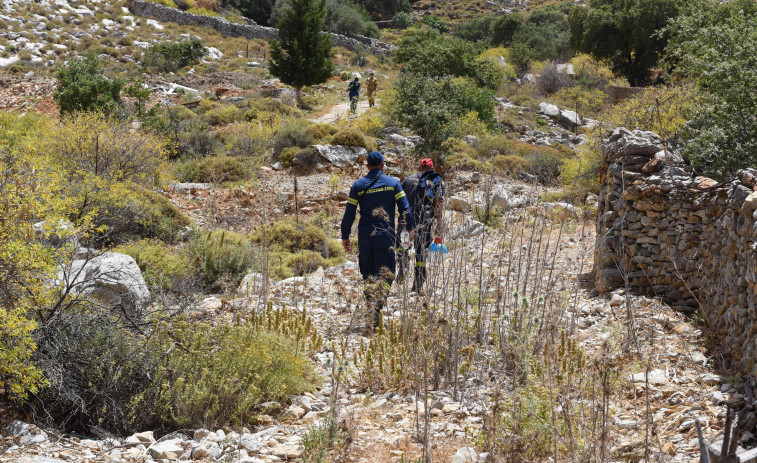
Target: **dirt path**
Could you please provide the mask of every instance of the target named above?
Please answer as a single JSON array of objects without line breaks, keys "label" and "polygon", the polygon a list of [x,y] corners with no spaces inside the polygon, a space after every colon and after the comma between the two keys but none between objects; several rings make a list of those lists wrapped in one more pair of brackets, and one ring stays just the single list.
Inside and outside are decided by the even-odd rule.
[{"label": "dirt path", "polygon": [[[352,117],[350,113],[350,105],[349,101],[345,101],[334,106],[329,111],[329,112],[319,117],[311,120],[316,123],[332,123],[341,119],[348,119]],[[358,116],[362,114],[368,110],[369,104],[367,99],[363,99],[358,102],[358,106],[357,110]],[[377,99],[376,102],[377,104],[381,101]]]}]

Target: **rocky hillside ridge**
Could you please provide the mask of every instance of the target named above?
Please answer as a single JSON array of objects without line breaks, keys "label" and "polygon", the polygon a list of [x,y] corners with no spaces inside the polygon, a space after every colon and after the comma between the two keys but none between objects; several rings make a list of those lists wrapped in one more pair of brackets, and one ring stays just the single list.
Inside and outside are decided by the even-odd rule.
[{"label": "rocky hillside ridge", "polygon": [[[263,26],[255,24],[235,24],[223,18],[202,15],[198,15],[167,7],[145,0],[127,0],[128,9],[137,16],[153,18],[165,22],[172,22],[182,25],[192,24],[205,27],[213,28],[224,36],[243,37],[250,39],[257,38],[267,40],[278,40],[278,32],[276,28]],[[393,47],[378,40],[362,36],[350,37],[331,33],[333,46],[340,46],[353,51],[358,47],[366,47],[372,54],[381,55],[390,53]]]}]

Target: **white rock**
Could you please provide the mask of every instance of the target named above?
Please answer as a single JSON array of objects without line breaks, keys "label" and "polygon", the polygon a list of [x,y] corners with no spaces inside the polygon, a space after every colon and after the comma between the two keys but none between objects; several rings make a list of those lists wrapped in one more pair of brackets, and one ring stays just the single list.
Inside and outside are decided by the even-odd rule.
[{"label": "white rock", "polygon": [[391,134],[387,136],[387,140],[388,140],[396,145],[400,145],[405,146],[411,148],[416,145],[408,138],[398,134]]},{"label": "white rock", "polygon": [[207,47],[207,53],[206,58],[212,61],[219,61],[223,57],[223,53],[221,51],[214,47]]},{"label": "white rock", "polygon": [[94,296],[114,305],[122,306],[126,310],[140,314],[150,300],[150,294],[140,269],[132,257],[124,254],[108,252],[89,260],[82,259],[73,261],[69,266],[58,271],[58,284],[67,284],[72,288],[71,293]]},{"label": "white rock", "polygon": [[262,449],[262,444],[251,434],[243,434],[240,439],[240,445],[245,449],[250,452],[258,452]]},{"label": "white rock", "polygon": [[611,295],[610,306],[612,307],[616,307],[622,305],[625,301],[625,297],[622,296],[616,293]]},{"label": "white rock", "polygon": [[278,426],[274,426],[258,432],[252,435],[254,438],[262,442],[268,440],[279,432],[280,428]]},{"label": "white rock", "polygon": [[707,385],[713,386],[721,383],[725,380],[721,376],[709,373],[705,373],[700,375],[697,379],[697,382]]},{"label": "white rock", "polygon": [[470,447],[463,447],[458,450],[452,458],[452,463],[465,463],[478,462],[478,455],[474,448]]},{"label": "white rock", "polygon": [[210,431],[206,429],[198,429],[194,431],[193,437],[195,441],[200,442],[205,438],[211,434],[211,431]]},{"label": "white rock", "polygon": [[9,66],[16,63],[21,60],[16,56],[12,56],[7,58],[1,58],[0,56],[0,67],[4,67]]},{"label": "white rock", "polygon": [[545,102],[541,102],[539,105],[539,111],[543,114],[549,116],[547,117],[555,118],[560,115],[560,110],[556,105]]},{"label": "white rock", "polygon": [[157,443],[148,448],[148,453],[155,459],[170,459],[175,460],[184,453],[183,443],[182,439],[172,439]]},{"label": "white rock", "polygon": [[471,206],[470,202],[465,198],[461,196],[451,196],[448,201],[448,202],[453,210],[461,212],[466,212],[470,210]]},{"label": "white rock", "polygon": [[36,444],[44,442],[48,439],[48,435],[36,426],[32,424],[28,424],[19,420],[14,420],[4,429],[10,434],[18,438],[21,445]]},{"label": "white rock", "polygon": [[[649,384],[656,385],[661,385],[667,383],[667,375],[663,370],[655,369],[648,372],[648,378]],[[629,380],[633,383],[645,383],[646,381],[645,372],[629,375]]]},{"label": "white rock", "polygon": [[164,26],[159,23],[158,22],[158,21],[151,19],[146,19],[145,22],[146,24],[151,26],[158,30],[163,30],[164,28]]}]

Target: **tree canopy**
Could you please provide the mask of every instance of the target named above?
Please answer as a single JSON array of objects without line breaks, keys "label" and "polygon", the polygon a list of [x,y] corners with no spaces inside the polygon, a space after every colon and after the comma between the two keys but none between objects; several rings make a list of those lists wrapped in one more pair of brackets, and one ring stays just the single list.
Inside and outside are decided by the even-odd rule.
[{"label": "tree canopy", "polygon": [[284,16],[278,25],[280,41],[272,41],[270,70],[271,74],[281,79],[281,81],[296,88],[299,100],[301,87],[325,82],[333,73],[333,63],[331,57],[332,42],[330,35],[321,33],[326,12],[325,0],[291,0],[291,8],[285,9]]},{"label": "tree canopy", "polygon": [[570,44],[575,50],[589,54],[596,58],[609,60],[614,72],[624,75],[632,86],[640,86],[649,83],[651,69],[657,64],[667,44],[668,33],[656,33],[664,28],[670,19],[678,16],[685,4],[685,0],[591,0],[589,7],[576,7],[571,10],[569,21],[570,27]]},{"label": "tree canopy", "polygon": [[276,0],[222,0],[221,5],[235,8],[241,12],[244,16],[253,20],[260,25],[267,25]]},{"label": "tree canopy", "polygon": [[671,37],[667,50],[669,64],[675,67],[675,72],[689,78],[696,78],[699,91],[699,96],[688,116],[690,120],[682,132],[684,153],[696,171],[723,181],[740,169],[757,165],[757,56],[757,2],[743,1],[721,4],[704,2],[692,13],[673,21],[668,29]]}]

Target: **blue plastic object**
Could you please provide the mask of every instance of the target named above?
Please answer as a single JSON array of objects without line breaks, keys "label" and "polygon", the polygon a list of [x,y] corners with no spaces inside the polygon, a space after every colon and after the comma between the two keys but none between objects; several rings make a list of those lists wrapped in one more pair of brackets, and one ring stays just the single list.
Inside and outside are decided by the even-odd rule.
[{"label": "blue plastic object", "polygon": [[441,238],[436,238],[433,244],[431,245],[430,250],[431,252],[435,252],[448,253],[448,251],[446,245],[443,245],[442,242]]}]

